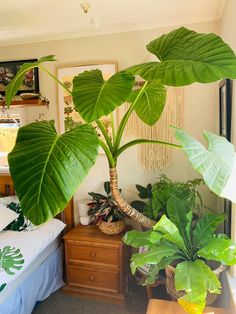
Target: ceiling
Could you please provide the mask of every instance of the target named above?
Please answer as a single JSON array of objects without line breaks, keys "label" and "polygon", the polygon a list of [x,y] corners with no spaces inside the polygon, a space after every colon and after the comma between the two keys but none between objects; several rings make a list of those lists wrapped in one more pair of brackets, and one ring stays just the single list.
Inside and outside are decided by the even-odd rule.
[{"label": "ceiling", "polygon": [[[86,1],[80,0],[41,0],[37,1],[27,0],[0,0],[0,45],[2,46],[19,43],[35,42],[48,40],[106,34],[159,27],[174,26],[210,21],[219,19],[223,11],[226,0],[90,0]],[[81,3],[87,3],[91,4],[88,13],[84,13],[81,7]]]}]

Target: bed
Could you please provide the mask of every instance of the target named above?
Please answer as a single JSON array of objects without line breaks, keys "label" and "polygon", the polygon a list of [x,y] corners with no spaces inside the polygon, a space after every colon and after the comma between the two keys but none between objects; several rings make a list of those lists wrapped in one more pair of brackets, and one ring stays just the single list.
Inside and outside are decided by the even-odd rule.
[{"label": "bed", "polygon": [[[61,241],[61,234],[62,230],[67,231],[73,227],[73,207],[71,201],[66,209],[56,218],[36,228],[29,231],[17,231],[5,230],[0,232],[0,254],[5,250],[5,256],[13,257],[5,268],[0,269],[0,314],[31,314],[36,303],[45,299],[52,293],[64,285],[63,279],[63,255]],[[0,175],[0,194],[5,196],[10,195],[14,195],[14,189],[11,178],[8,174]]]}]

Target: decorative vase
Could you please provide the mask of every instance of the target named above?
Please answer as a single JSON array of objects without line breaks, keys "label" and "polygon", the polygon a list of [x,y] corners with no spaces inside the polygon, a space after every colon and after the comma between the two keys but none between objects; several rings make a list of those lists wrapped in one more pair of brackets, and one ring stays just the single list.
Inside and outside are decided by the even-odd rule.
[{"label": "decorative vase", "polygon": [[[168,293],[171,297],[173,301],[175,301],[184,295],[186,293],[183,291],[176,291],[175,286],[175,267],[169,265],[165,268],[166,278],[166,289]],[[211,293],[208,292],[206,298],[206,305],[210,305],[215,302],[217,298],[220,295]],[[214,273],[219,277],[219,275],[225,268],[222,264],[218,264],[217,268],[214,268],[212,267]]]},{"label": "decorative vase", "polygon": [[80,216],[79,220],[80,218],[80,224],[83,225],[88,225],[90,222],[90,216]]},{"label": "decorative vase", "polygon": [[112,222],[107,222],[102,220],[98,225],[98,227],[100,230],[102,232],[109,235],[115,235],[120,234],[123,230],[124,232],[125,226],[125,219],[123,219],[118,221]]},{"label": "decorative vase", "polygon": [[89,199],[85,199],[83,200],[79,200],[78,203],[79,212],[79,216],[85,217],[88,216],[88,212],[89,208],[88,203],[91,202],[91,198],[89,201]]}]

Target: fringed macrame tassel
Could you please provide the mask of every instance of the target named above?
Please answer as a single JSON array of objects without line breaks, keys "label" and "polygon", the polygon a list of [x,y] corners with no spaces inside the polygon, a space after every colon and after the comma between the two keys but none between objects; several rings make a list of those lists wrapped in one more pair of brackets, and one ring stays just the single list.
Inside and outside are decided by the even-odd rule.
[{"label": "fringed macrame tassel", "polygon": [[[173,132],[170,126],[173,125],[178,127],[182,127],[183,123],[183,105],[184,101],[183,88],[173,88],[169,87],[167,91],[167,99],[165,107],[160,119],[154,126],[149,126],[143,123],[139,118],[135,112],[133,112],[126,126],[125,133],[126,137],[132,135],[136,137],[141,138],[164,141],[169,142],[173,142]],[[158,169],[162,170],[166,168],[171,163],[172,159],[172,148],[161,145],[155,144],[142,144],[139,148],[139,163],[145,171],[152,171]],[[127,111],[128,103],[125,107]]]}]

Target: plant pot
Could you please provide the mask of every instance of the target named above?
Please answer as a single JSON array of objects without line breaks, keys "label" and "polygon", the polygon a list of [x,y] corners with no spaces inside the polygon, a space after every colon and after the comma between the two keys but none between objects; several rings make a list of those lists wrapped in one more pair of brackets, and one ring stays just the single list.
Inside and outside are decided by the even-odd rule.
[{"label": "plant pot", "polygon": [[[173,301],[175,301],[184,295],[186,293],[183,291],[176,291],[175,286],[175,267],[169,265],[165,268],[166,278],[166,289],[168,293],[171,297]],[[219,294],[215,294],[211,293],[208,292],[206,298],[206,305],[210,305],[215,302]],[[218,266],[219,267],[215,268],[212,267],[214,273],[219,277],[219,275],[225,268],[222,264],[218,264]]]},{"label": "plant pot", "polygon": [[102,220],[98,225],[98,227],[100,230],[102,232],[109,235],[116,235],[121,233],[125,228],[125,219],[120,220],[115,222],[107,222]]}]

